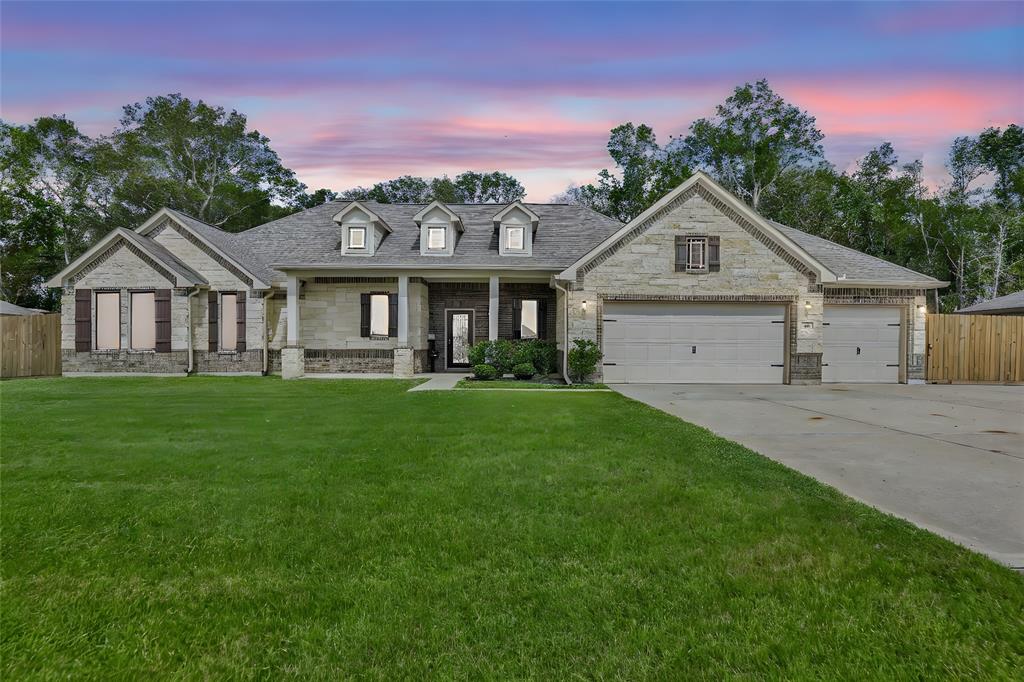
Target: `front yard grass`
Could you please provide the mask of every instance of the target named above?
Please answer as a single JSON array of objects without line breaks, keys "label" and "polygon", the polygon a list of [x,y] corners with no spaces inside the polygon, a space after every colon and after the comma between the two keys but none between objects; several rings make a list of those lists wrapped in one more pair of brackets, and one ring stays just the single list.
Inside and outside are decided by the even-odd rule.
[{"label": "front yard grass", "polygon": [[613,393],[586,393],[572,399],[537,392],[407,392],[409,381],[282,381],[270,378],[193,377],[26,380],[0,383],[2,455],[0,651],[2,679],[179,677],[200,678],[660,678],[778,677],[847,679],[1012,678],[1024,667],[1024,579],[1004,567],[855,501],[732,443]]}]

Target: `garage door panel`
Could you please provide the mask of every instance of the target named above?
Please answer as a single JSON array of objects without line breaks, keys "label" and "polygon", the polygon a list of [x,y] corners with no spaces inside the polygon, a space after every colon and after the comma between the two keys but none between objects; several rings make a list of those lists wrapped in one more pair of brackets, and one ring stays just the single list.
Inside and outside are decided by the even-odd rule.
[{"label": "garage door panel", "polygon": [[828,306],[824,308],[822,380],[828,382],[855,383],[859,382],[894,383],[899,379],[900,345],[900,309],[895,307],[864,305]]},{"label": "garage door panel", "polygon": [[784,325],[776,323],[784,318],[784,307],[776,305],[736,304],[678,304],[613,302],[604,306],[604,378],[609,383],[781,383],[784,352]]}]

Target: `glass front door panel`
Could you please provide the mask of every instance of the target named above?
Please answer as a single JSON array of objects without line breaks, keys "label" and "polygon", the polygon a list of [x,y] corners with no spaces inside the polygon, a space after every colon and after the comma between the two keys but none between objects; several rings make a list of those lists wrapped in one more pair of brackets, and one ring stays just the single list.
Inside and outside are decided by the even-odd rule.
[{"label": "glass front door panel", "polygon": [[453,313],[451,317],[451,332],[452,346],[451,363],[454,365],[469,365],[468,349],[471,344],[470,331],[470,315],[467,313]]}]

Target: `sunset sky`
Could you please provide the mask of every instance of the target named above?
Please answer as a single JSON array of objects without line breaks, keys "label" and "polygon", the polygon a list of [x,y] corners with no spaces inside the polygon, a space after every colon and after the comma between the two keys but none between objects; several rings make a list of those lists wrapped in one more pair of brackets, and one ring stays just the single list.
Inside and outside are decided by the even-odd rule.
[{"label": "sunset sky", "polygon": [[173,91],[242,111],[308,186],[340,189],[401,175],[453,175],[466,169],[508,171],[524,181],[532,201],[544,201],[573,182],[584,183],[610,164],[605,148],[609,128],[626,121],[651,123],[662,141],[684,132],[695,118],[709,115],[737,84],[764,78],[784,97],[817,117],[829,160],[842,169],[880,141],[892,140],[901,159],[923,158],[932,184],[942,181],[945,151],[953,137],[1024,120],[1024,3],[791,4],[485,3],[344,4],[336,3],[0,3],[0,114],[7,122],[26,123],[41,115],[65,113],[91,135],[110,132],[123,105]]}]

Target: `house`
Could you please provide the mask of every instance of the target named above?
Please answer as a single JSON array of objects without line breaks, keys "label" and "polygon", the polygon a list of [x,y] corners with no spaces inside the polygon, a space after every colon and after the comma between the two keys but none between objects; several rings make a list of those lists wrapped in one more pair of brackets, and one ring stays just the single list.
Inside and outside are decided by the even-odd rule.
[{"label": "house", "polygon": [[605,354],[598,378],[610,382],[734,382],[738,383],[901,382],[923,379],[925,293],[946,283],[762,218],[704,174],[698,173],[626,225],[580,206],[515,202],[508,205],[382,204],[358,201],[334,201],[233,235],[173,210],[162,209],[134,231],[117,228],[47,283],[63,290],[62,349],[64,371],[228,372],[281,373],[286,379],[319,372],[389,372],[405,378],[431,369],[431,348],[437,349],[437,371],[468,367],[467,347],[481,339],[538,338],[555,340],[565,355],[566,339],[587,338],[599,343]]},{"label": "house", "polygon": [[955,312],[961,314],[998,315],[1024,315],[1024,291],[1020,291],[996,298],[963,308]]},{"label": "house", "polygon": [[13,316],[27,316],[45,314],[47,311],[31,308],[27,308],[5,301],[0,300],[0,316],[4,317]]}]

